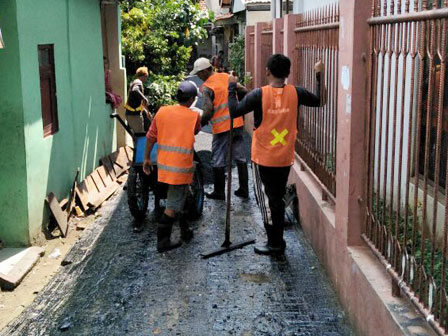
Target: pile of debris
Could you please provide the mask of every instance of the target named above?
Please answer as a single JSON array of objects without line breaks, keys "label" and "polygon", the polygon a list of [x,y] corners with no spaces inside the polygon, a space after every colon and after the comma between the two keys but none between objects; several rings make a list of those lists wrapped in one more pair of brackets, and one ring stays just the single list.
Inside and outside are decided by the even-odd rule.
[{"label": "pile of debris", "polygon": [[[69,223],[70,217],[74,214],[79,217],[93,213],[105,201],[117,191],[120,185],[126,182],[129,169],[132,163],[133,153],[133,149],[127,146],[120,148],[115,152],[105,157],[100,160],[100,166],[96,169],[82,181],[78,184],[79,170],[78,168],[71,190],[69,198],[59,202],[54,193],[50,192],[46,198],[47,203],[49,207],[62,237],[66,237],[69,231]],[[0,240],[0,286],[1,290],[12,290],[18,286],[28,272],[32,269],[39,259],[43,256],[45,249],[41,247],[36,246],[25,248],[14,248],[2,249]],[[81,221],[76,227],[78,230],[83,229],[85,224]],[[55,248],[55,258],[61,255],[59,250]],[[48,257],[52,258],[52,254]]]},{"label": "pile of debris", "polygon": [[50,209],[63,237],[67,236],[68,228],[68,222],[73,211],[77,216],[81,217],[85,214],[93,213],[101,204],[114,194],[120,185],[126,182],[129,169],[132,163],[133,149],[127,146],[119,148],[116,152],[104,157],[100,161],[100,166],[97,168],[80,183],[77,182],[79,173],[79,169],[76,175],[71,191],[69,199],[59,202],[53,193],[49,194],[46,199]]}]

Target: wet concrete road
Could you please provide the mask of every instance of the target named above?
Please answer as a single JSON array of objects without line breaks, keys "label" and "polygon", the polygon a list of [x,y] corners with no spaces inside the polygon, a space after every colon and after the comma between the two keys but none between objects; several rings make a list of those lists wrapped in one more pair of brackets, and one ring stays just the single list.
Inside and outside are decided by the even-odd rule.
[{"label": "wet concrete road", "polygon": [[[203,217],[193,224],[196,238],[176,250],[161,254],[156,253],[155,226],[150,216],[142,233],[133,233],[131,227],[132,219],[127,207],[125,191],[121,191],[99,210],[95,220],[71,252],[72,263],[62,268],[30,307],[0,335],[200,335],[277,335],[324,336],[353,335],[335,295],[312,250],[297,227],[289,226],[284,234],[288,246],[285,256],[275,258],[255,255],[251,246],[206,260],[200,259],[200,253],[220,247],[224,233],[225,203],[206,200]],[[260,215],[252,191],[249,202],[233,197],[232,226],[232,240],[237,241],[254,237],[259,241],[265,240]],[[199,137],[199,150],[209,148],[210,136],[202,133]],[[200,151],[203,158],[207,156],[207,151]],[[179,235],[178,228],[175,228],[175,236]]]}]

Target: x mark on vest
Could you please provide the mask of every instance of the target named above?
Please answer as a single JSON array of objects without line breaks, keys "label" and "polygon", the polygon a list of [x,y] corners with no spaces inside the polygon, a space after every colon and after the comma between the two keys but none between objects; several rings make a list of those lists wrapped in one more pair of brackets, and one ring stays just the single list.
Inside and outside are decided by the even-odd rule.
[{"label": "x mark on vest", "polygon": [[286,129],[285,129],[280,133],[275,129],[274,128],[271,132],[271,133],[274,137],[274,139],[270,142],[272,146],[274,146],[278,143],[281,143],[284,147],[287,143],[284,137],[290,132]]}]

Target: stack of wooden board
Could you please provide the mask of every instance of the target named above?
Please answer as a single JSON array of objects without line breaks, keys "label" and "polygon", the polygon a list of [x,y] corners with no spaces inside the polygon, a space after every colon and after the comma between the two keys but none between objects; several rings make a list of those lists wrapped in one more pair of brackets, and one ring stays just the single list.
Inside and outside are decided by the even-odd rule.
[{"label": "stack of wooden board", "polygon": [[80,183],[76,187],[76,192],[77,198],[82,209],[85,212],[90,209],[96,209],[116,191],[119,185],[128,179],[126,174],[132,163],[133,151],[130,147],[126,146],[127,147],[121,147],[115,152],[101,159],[101,165],[96,169]]}]

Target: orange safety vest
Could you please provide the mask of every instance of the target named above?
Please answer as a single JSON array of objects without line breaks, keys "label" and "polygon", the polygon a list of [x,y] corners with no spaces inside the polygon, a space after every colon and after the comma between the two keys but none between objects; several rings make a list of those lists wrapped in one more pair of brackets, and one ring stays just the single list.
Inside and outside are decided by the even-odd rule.
[{"label": "orange safety vest", "polygon": [[296,139],[297,131],[298,97],[296,89],[293,85],[286,85],[282,88],[275,88],[271,86],[266,86],[262,87],[262,120],[261,124],[253,133],[251,156],[252,161],[262,166],[275,167],[279,167],[292,166],[294,159],[294,144]]},{"label": "orange safety vest", "polygon": [[[223,133],[230,130],[230,115],[228,107],[228,81],[229,75],[226,73],[215,73],[206,80],[203,85],[213,90],[214,94],[214,99],[213,103],[214,109],[214,114],[210,121],[212,125],[212,130],[213,134]],[[242,117],[239,117],[233,120],[233,128],[237,128],[243,126],[244,122]]]},{"label": "orange safety vest", "polygon": [[176,105],[174,106],[165,106],[160,108],[155,117],[154,121],[157,127],[157,153],[158,181],[173,185],[191,184],[193,180],[194,166],[193,161],[195,136],[194,131],[199,115],[195,112],[184,106]]}]

